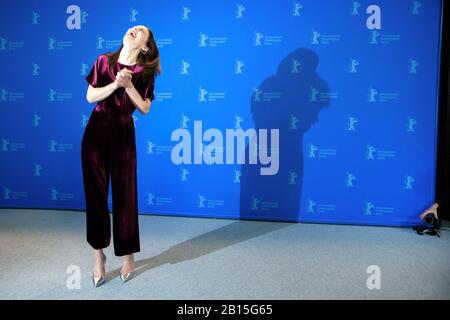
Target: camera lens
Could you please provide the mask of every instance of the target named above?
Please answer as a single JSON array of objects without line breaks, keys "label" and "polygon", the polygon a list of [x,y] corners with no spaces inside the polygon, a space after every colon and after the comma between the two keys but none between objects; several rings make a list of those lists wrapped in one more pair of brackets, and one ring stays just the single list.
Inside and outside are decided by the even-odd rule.
[{"label": "camera lens", "polygon": [[428,213],[430,214],[427,214],[425,218],[425,222],[428,224],[433,224],[434,222],[434,215],[432,213]]}]

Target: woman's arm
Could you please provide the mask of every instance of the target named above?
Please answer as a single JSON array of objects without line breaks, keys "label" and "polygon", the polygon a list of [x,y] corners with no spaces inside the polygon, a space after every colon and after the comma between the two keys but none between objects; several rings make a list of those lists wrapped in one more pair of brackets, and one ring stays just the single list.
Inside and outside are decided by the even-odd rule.
[{"label": "woman's arm", "polygon": [[125,90],[133,104],[138,110],[140,113],[144,115],[148,113],[150,109],[151,105],[151,101],[148,97],[145,101],[143,99],[132,83],[131,84],[130,86],[125,88]]},{"label": "woman's arm", "polygon": [[99,101],[101,101],[105,99],[113,93],[118,87],[118,83],[115,81],[103,87],[93,87],[93,86],[89,84],[86,96],[86,98],[89,103],[93,103]]},{"label": "woman's arm", "polygon": [[150,109],[151,104],[151,100],[148,98],[144,100],[143,98],[136,88],[131,80],[132,75],[132,71],[125,68],[120,71],[125,73],[116,79],[118,85],[124,87],[126,92],[130,98],[131,101],[136,108],[140,113],[144,115],[148,113]]}]

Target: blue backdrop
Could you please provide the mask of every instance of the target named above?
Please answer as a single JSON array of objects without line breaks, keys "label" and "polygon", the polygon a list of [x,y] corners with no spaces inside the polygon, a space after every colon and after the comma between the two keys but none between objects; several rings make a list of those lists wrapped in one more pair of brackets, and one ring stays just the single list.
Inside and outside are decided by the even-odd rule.
[{"label": "blue backdrop", "polygon": [[[99,54],[117,50],[129,26],[144,24],[153,31],[161,54],[162,75],[155,82],[155,99],[147,116],[134,112],[138,160],[138,205],[140,213],[210,217],[406,226],[417,223],[417,216],[434,201],[437,108],[442,1],[378,0],[375,8],[370,1],[305,0],[271,1],[143,1],[13,1],[2,4],[0,46],[2,76],[0,82],[1,142],[0,165],[1,207],[85,209],[81,169],[81,138],[94,105],[86,101],[86,77]],[[175,163],[180,137],[185,146],[191,146],[191,163]],[[256,140],[237,141],[233,149],[225,147],[233,140],[226,133],[257,133]],[[257,164],[239,160],[239,151],[257,151]],[[269,167],[272,174],[262,175],[263,167]],[[270,156],[268,165],[263,156],[267,151]],[[110,189],[109,206],[113,212]]]}]

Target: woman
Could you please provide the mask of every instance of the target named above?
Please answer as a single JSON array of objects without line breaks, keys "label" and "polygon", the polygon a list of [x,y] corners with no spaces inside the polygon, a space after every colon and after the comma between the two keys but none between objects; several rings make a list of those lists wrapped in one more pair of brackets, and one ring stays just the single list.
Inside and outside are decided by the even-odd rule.
[{"label": "woman", "polygon": [[156,75],[160,75],[159,53],[151,29],[139,24],[127,30],[121,46],[116,52],[99,55],[86,79],[89,84],[86,97],[89,103],[98,102],[91,114],[83,136],[81,149],[83,181],[85,193],[86,207],[87,240],[94,250],[93,282],[96,288],[105,281],[105,267],[106,257],[102,250],[110,245],[110,219],[107,201],[110,175],[111,176],[114,250],[116,256],[124,256],[121,271],[121,281],[125,282],[132,278],[134,269],[134,252],[140,252],[137,207],[136,152],[134,123],[132,115],[135,109],[144,115],[149,112],[154,96],[154,83]]}]

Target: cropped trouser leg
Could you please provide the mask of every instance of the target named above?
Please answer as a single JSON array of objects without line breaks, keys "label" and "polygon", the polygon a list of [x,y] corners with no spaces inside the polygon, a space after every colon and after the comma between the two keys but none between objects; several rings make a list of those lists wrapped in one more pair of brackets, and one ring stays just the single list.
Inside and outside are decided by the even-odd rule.
[{"label": "cropped trouser leg", "polygon": [[87,242],[95,249],[100,249],[109,246],[111,230],[107,198],[109,184],[109,176],[111,176],[113,210],[113,228],[114,250],[116,255],[120,256],[140,251],[137,206],[136,148],[133,122],[121,123],[99,119],[97,115],[92,115],[82,141],[82,162],[86,204]]},{"label": "cropped trouser leg", "polygon": [[132,119],[116,129],[111,150],[111,175],[113,208],[113,227],[114,247],[116,255],[121,256],[141,251],[140,250],[138,220],[137,183],[136,149],[134,125]]}]

